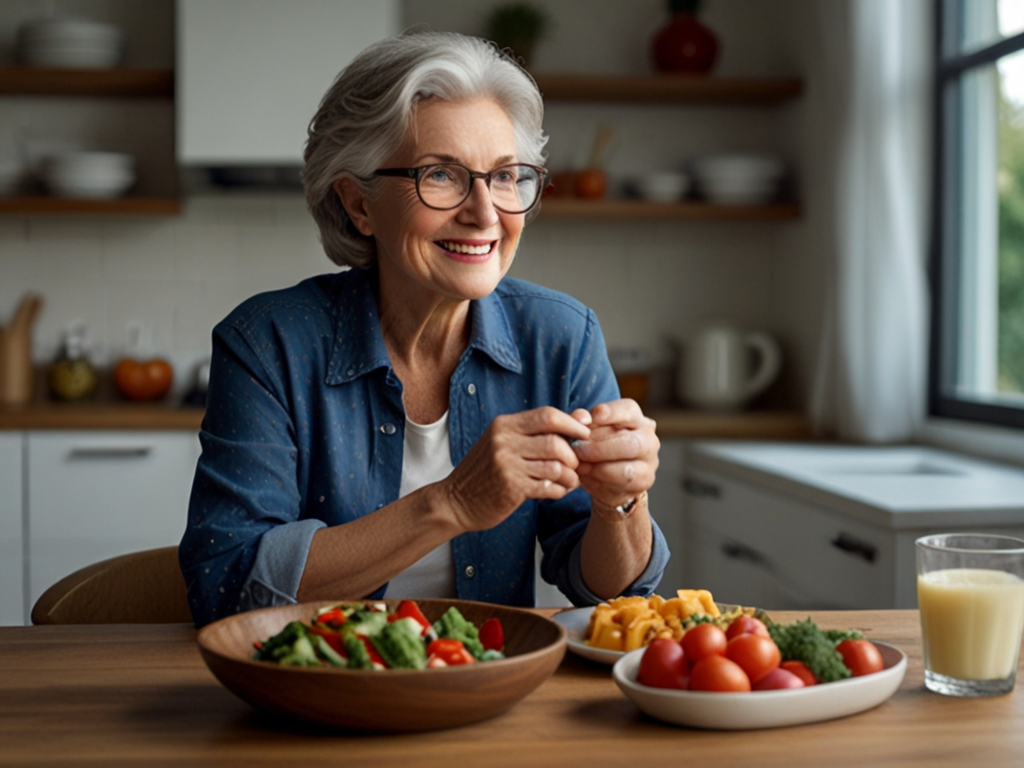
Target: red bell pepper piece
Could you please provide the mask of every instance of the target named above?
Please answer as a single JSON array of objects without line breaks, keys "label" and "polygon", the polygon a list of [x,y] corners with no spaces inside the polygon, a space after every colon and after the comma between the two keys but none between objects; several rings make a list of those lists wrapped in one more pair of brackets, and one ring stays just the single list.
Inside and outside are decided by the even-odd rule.
[{"label": "red bell pepper piece", "polygon": [[479,639],[485,650],[491,650],[500,652],[504,650],[504,635],[503,628],[500,622],[497,618],[490,618],[481,625],[479,632]]},{"label": "red bell pepper piece", "polygon": [[320,615],[316,618],[316,622],[327,625],[336,627],[345,623],[346,618],[341,608],[335,608]]},{"label": "red bell pepper piece", "polygon": [[411,600],[402,600],[398,605],[394,613],[389,616],[388,621],[392,622],[402,618],[411,618],[418,622],[422,627],[421,636],[425,636],[431,628],[431,624],[426,618],[415,601]]},{"label": "red bell pepper piece", "polygon": [[427,647],[428,658],[435,657],[440,659],[450,666],[475,663],[475,659],[461,641],[448,638],[433,640]]},{"label": "red bell pepper piece", "polygon": [[369,637],[362,635],[356,635],[362,642],[368,652],[369,655],[372,662],[379,664],[386,668],[389,666],[387,664],[373,645]]}]

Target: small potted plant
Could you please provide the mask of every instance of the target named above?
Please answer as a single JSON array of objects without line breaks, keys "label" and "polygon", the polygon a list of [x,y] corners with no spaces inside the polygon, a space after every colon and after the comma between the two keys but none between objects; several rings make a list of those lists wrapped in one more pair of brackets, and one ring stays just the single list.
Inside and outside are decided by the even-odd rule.
[{"label": "small potted plant", "polygon": [[537,43],[545,34],[548,24],[548,16],[543,10],[529,3],[512,3],[496,8],[489,21],[488,37],[503,49],[509,49],[522,60],[524,66],[529,67]]}]

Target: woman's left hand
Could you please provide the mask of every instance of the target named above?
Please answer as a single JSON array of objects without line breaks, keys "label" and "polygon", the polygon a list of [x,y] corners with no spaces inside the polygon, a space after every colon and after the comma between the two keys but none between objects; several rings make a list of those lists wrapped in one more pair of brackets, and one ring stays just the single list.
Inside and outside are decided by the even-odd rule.
[{"label": "woman's left hand", "polygon": [[622,399],[598,405],[589,412],[580,408],[571,415],[591,428],[590,438],[575,445],[574,450],[581,463],[576,471],[582,486],[592,497],[594,513],[612,519],[620,517],[615,508],[634,499],[653,485],[659,461],[658,454],[660,443],[655,433],[655,422],[645,416],[636,402],[630,399]]}]

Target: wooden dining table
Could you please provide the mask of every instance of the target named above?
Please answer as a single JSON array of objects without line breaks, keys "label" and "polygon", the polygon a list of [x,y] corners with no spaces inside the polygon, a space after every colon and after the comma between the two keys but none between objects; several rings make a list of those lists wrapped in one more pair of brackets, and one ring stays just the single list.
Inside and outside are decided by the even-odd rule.
[{"label": "wooden dining table", "polygon": [[255,710],[220,685],[200,658],[194,629],[186,625],[86,625],[0,627],[0,765],[272,765],[279,768],[317,764],[432,766],[678,766],[974,766],[1024,766],[1024,690],[986,699],[957,699],[934,694],[924,689],[919,621],[916,610],[772,612],[774,620],[786,622],[811,617],[823,628],[859,628],[870,638],[900,647],[910,657],[906,674],[898,693],[874,709],[837,720],[782,728],[748,731],[707,731],[664,724],[641,713],[615,686],[609,668],[568,653],[555,675],[502,715],[474,725],[426,733],[377,735],[340,732],[286,722]]}]

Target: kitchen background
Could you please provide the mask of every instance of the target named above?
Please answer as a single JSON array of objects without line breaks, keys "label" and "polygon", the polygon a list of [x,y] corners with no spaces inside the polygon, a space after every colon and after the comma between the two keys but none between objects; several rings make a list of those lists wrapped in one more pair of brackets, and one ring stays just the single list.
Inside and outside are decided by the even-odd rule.
[{"label": "kitchen background", "polygon": [[[573,294],[598,312],[610,347],[648,347],[657,365],[671,369],[678,340],[712,317],[777,334],[786,352],[782,375],[766,397],[768,404],[802,408],[806,401],[818,337],[825,249],[829,248],[829,164],[820,161],[828,151],[828,94],[817,76],[823,40],[813,27],[812,1],[711,0],[700,17],[721,39],[718,76],[800,76],[805,84],[802,97],[774,106],[738,106],[551,103],[546,118],[552,171],[584,163],[600,123],[609,123],[617,133],[606,167],[614,186],[648,170],[679,169],[693,155],[722,150],[770,150],[781,154],[791,166],[803,211],[793,222],[539,219],[528,228],[512,274]],[[42,292],[47,302],[34,331],[33,356],[41,364],[53,358],[69,324],[86,323],[93,357],[103,366],[125,351],[130,323],[151,327],[154,347],[174,361],[179,390],[208,351],[210,328],[243,298],[333,268],[321,251],[300,193],[204,194],[185,197],[180,217],[7,216],[0,218],[0,325],[12,314],[23,292]],[[174,191],[174,106],[167,100],[9,97],[0,98],[0,159],[27,151],[32,157],[63,146],[129,151],[139,156],[139,186],[157,194]],[[550,32],[537,46],[533,70],[540,72],[649,74],[649,38],[669,18],[664,0],[574,2],[555,0],[540,4],[550,13]],[[148,2],[0,0],[0,56],[10,63],[16,26],[48,10],[117,23],[127,35],[125,67],[169,67],[174,63],[174,3],[170,0]],[[421,24],[481,35],[498,0],[403,0],[399,27]],[[325,89],[334,73],[288,72],[286,51],[280,52],[282,70],[291,77],[318,78]],[[672,400],[671,384],[655,378],[654,398]]]},{"label": "kitchen background", "polygon": [[[760,414],[791,414],[805,437],[836,237],[836,164],[839,105],[826,53],[837,41],[822,17],[823,0],[707,0],[699,17],[721,41],[716,78],[798,78],[801,92],[779,102],[752,104],[667,104],[551,100],[546,109],[551,171],[584,165],[602,124],[616,132],[606,164],[613,196],[630,180],[649,171],[682,168],[692,157],[720,151],[770,151],[784,158],[795,215],[727,220],[541,216],[528,227],[511,274],[570,293],[596,310],[611,350],[648,350],[654,371],[650,403],[670,420],[683,412],[674,384],[680,342],[713,319],[772,334],[782,346],[780,378],[750,406]],[[132,152],[138,159],[137,196],[181,201],[175,215],[20,215],[14,210],[0,217],[0,326],[5,325],[28,290],[43,294],[46,304],[33,329],[32,358],[42,369],[53,359],[69,326],[85,324],[91,358],[106,369],[128,349],[133,326],[150,330],[153,352],[168,357],[176,369],[174,405],[209,352],[211,327],[245,298],[334,268],[323,254],[300,192],[293,189],[214,189],[176,162],[184,149],[176,125],[195,88],[178,63],[176,99],[0,94],[0,167],[71,147]],[[0,433],[0,623],[19,622],[47,585],[73,569],[118,552],[175,543],[181,536],[189,483],[199,449],[193,429],[71,429],[49,412],[43,422],[12,420]],[[861,520],[839,529],[832,496],[803,494],[808,507],[785,503],[776,515],[743,519],[764,503],[764,473],[729,474],[730,464],[712,451],[687,470],[688,433],[666,429],[652,509],[677,553],[664,582],[670,590],[688,583],[694,562],[749,604],[896,605],[893,573],[909,534],[874,507],[838,506]],[[551,20],[530,67],[537,73],[650,75],[650,38],[669,18],[665,0],[537,0]],[[22,23],[53,11],[114,23],[126,33],[125,68],[171,68],[181,39],[173,0],[0,0],[0,67],[13,65],[15,32]],[[331,42],[316,50],[332,63],[326,68],[294,63],[304,39],[284,39],[273,26],[253,34],[260,62],[270,64],[284,84],[311,82],[317,95],[297,113],[296,155],[319,96],[351,53],[333,55]],[[392,5],[396,30],[416,24],[480,35],[500,0],[403,0]],[[772,557],[799,562],[820,543],[820,568],[799,578],[824,586],[826,595],[794,596],[790,575],[771,572]],[[749,491],[756,487],[730,529],[715,529],[716,521],[733,520],[715,507]],[[870,570],[871,591],[844,596],[843,588]],[[257,20],[259,3],[225,1]],[[771,493],[803,493],[768,477]],[[706,541],[704,561],[683,550]],[[925,459],[900,457],[909,474]],[[282,111],[269,95],[263,104],[268,114]],[[540,604],[554,604],[558,597],[541,589]],[[766,593],[742,591],[766,583]]]}]

